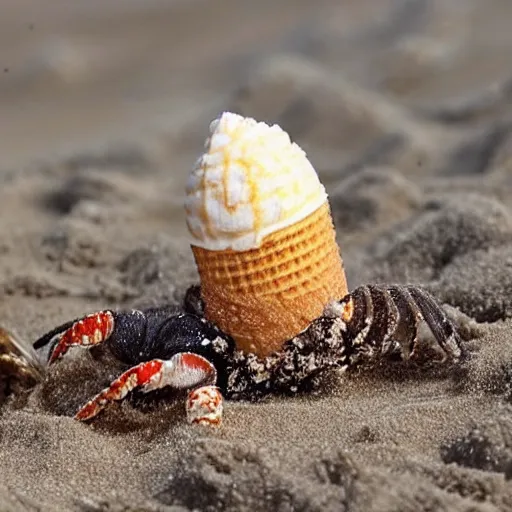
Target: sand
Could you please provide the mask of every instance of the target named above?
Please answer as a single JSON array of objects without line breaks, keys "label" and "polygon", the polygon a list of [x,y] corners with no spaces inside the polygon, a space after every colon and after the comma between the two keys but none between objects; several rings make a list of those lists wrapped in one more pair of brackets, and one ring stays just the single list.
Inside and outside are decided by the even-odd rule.
[{"label": "sand", "polygon": [[35,388],[4,400],[0,407],[0,511],[58,510],[109,511],[147,510],[410,511],[512,511],[512,270],[511,91],[510,61],[512,4],[507,0],[400,0],[343,2],[327,1],[155,1],[54,1],[43,9],[36,0],[3,1],[0,31],[0,324],[30,342],[62,322],[102,308],[128,308],[181,301],[187,287],[199,279],[187,241],[182,203],[185,178],[201,149],[210,119],[225,109],[281,124],[308,153],[328,191],[351,290],[362,283],[415,283],[431,290],[458,324],[471,359],[463,364],[413,370],[398,362],[331,378],[315,394],[290,398],[274,397],[260,403],[227,402],[223,427],[217,430],[187,426],[181,398],[170,396],[116,403],[89,425],[72,420],[77,408],[123,370],[105,354],[77,351],[53,367]]}]

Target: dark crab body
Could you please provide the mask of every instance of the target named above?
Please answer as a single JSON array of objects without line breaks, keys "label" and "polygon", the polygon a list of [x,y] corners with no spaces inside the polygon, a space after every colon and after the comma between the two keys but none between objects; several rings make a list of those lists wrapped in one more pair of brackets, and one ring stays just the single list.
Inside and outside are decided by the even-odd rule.
[{"label": "dark crab body", "polygon": [[60,335],[51,352],[49,363],[53,362],[64,355],[71,346],[86,347],[101,344],[106,345],[113,355],[122,362],[131,365],[135,365],[155,359],[168,360],[179,353],[193,353],[205,358],[213,364],[218,371],[217,380],[221,382],[226,380],[227,359],[234,351],[234,342],[211,323],[196,314],[184,312],[176,306],[165,306],[141,310],[119,311],[105,310],[71,321],[56,328],[39,339],[34,344],[34,348],[39,349]]},{"label": "dark crab body", "polygon": [[439,361],[456,360],[461,356],[460,340],[455,328],[440,306],[430,294],[418,287],[391,285],[371,285],[359,287],[339,301],[328,304],[323,314],[304,331],[284,344],[282,349],[263,359],[236,350],[232,339],[203,317],[199,286],[188,289],[184,304],[185,312],[173,306],[125,312],[103,311],[67,323],[46,334],[33,344],[37,350],[57,338],[49,357],[50,365],[61,357],[73,346],[90,347],[104,342],[116,358],[133,366],[82,408],[75,416],[84,421],[93,417],[111,401],[123,399],[129,391],[139,387],[145,393],[166,386],[192,389],[187,400],[187,410],[190,422],[219,424],[222,412],[222,398],[217,387],[229,398],[254,400],[271,393],[293,393],[306,389],[320,375],[330,369],[344,369],[383,358],[411,359],[416,356],[422,341],[440,353]]},{"label": "dark crab body", "polygon": [[[117,378],[113,383],[80,409],[75,418],[82,420],[91,418],[100,412],[110,401],[123,399],[134,388],[140,388],[143,393],[167,386],[178,388],[193,388],[189,403],[197,394],[197,388],[201,385],[211,387],[215,384],[226,387],[228,362],[234,350],[234,342],[210,322],[192,313],[186,313],[175,307],[166,306],[142,310],[120,311],[104,310],[63,324],[43,336],[34,343],[34,348],[38,349],[53,341],[49,357],[49,365],[61,358],[73,346],[88,348],[102,343],[116,358],[132,367]],[[200,389],[197,398],[200,402],[198,422],[216,424],[221,420],[217,410],[222,405],[221,395],[213,389]],[[214,414],[205,414],[205,409],[214,408]],[[195,403],[191,401],[189,409],[194,412]]]}]

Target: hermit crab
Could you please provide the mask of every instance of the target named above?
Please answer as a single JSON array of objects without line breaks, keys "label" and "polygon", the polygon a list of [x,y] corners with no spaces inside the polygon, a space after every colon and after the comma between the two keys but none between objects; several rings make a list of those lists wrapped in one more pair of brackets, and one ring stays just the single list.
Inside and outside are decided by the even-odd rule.
[{"label": "hermit crab", "polygon": [[43,366],[39,360],[35,351],[26,343],[22,340],[13,332],[3,327],[0,327],[0,403],[2,403],[4,398],[13,393],[17,393],[23,389],[30,388],[42,379],[44,372]]},{"label": "hermit crab", "polygon": [[75,416],[80,420],[90,420],[112,401],[121,400],[133,389],[149,392],[167,386],[189,390],[186,406],[188,421],[217,426],[222,418],[223,398],[253,400],[272,393],[288,394],[306,390],[328,370],[341,370],[387,357],[405,359],[415,358],[424,343],[439,353],[439,361],[458,360],[461,355],[460,339],[456,329],[441,307],[431,295],[419,287],[395,285],[363,285],[349,293],[325,190],[305,154],[282,129],[226,112],[211,124],[205,152],[196,164],[189,178],[185,208],[193,252],[199,272],[200,284],[187,290],[182,308],[166,306],[144,310],[121,311],[105,310],[71,321],[52,330],[33,343],[36,350],[50,343],[49,364],[54,364],[73,347],[88,347],[103,344],[128,368],[113,383],[82,407]]}]

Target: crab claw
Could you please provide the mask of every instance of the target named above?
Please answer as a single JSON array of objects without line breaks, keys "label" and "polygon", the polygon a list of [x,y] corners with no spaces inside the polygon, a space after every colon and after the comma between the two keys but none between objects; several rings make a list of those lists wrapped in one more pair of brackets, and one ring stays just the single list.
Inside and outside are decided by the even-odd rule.
[{"label": "crab claw", "polygon": [[187,421],[192,424],[198,424],[212,426],[219,426],[222,420],[223,406],[223,398],[218,388],[214,386],[211,385],[198,388],[190,392],[186,404]]},{"label": "crab claw", "polygon": [[[114,328],[114,318],[111,311],[106,310],[100,312],[94,313],[74,322],[69,328],[62,333],[57,344],[54,348],[49,359],[49,364],[53,364],[58,359],[62,357],[71,347],[75,346],[88,347],[102,343],[110,337]],[[39,339],[34,345],[36,348],[42,346],[48,336]]]},{"label": "crab claw", "polygon": [[74,418],[81,421],[92,419],[111,402],[121,400],[134,389],[139,388],[145,393],[168,386],[178,389],[194,388],[200,385],[213,385],[216,381],[216,371],[214,366],[204,357],[191,353],[178,353],[168,360],[162,360],[156,359],[142,363],[129,369],[119,377],[107,388],[102,391],[79,410]]}]

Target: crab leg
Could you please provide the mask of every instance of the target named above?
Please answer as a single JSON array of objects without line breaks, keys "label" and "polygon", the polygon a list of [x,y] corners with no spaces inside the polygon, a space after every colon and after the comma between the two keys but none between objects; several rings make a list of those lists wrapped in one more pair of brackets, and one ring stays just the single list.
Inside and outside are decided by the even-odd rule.
[{"label": "crab leg", "polygon": [[61,357],[73,346],[78,346],[87,347],[101,343],[107,340],[112,334],[114,327],[114,318],[111,311],[105,310],[87,316],[75,322],[62,334],[49,359],[49,364],[51,364]]},{"label": "crab leg", "polygon": [[178,353],[169,360],[156,359],[142,363],[127,370],[110,385],[81,408],[74,418],[83,421],[91,419],[95,416],[111,402],[121,400],[132,390],[139,388],[145,393],[168,386],[178,389],[195,388],[200,385],[204,386],[191,392],[187,401],[187,416],[191,423],[202,423],[219,424],[222,413],[222,398],[219,391],[214,386],[216,379],[216,370],[210,362],[201,356],[190,353]]}]

